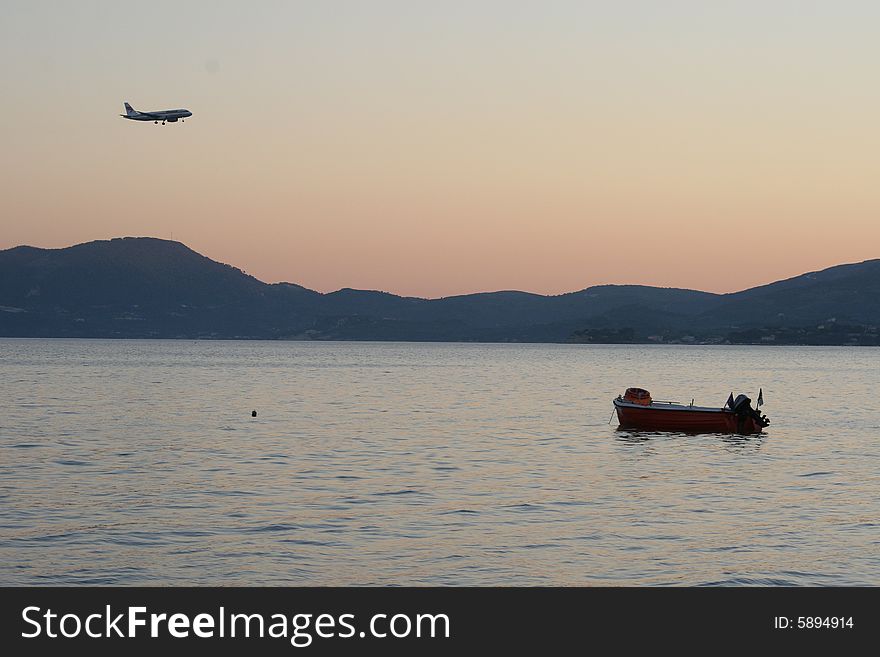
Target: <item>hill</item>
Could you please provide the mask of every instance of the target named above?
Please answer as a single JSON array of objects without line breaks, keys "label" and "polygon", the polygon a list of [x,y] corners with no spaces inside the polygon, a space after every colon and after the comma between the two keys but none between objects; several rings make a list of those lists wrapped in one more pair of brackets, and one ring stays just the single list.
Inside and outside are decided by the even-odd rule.
[{"label": "hill", "polygon": [[176,242],[151,238],[119,238],[58,249],[44,249],[22,246],[0,252],[0,335],[10,337],[224,338],[376,340],[602,342],[687,341],[724,341],[747,332],[757,341],[766,342],[767,331],[804,330],[830,320],[869,333],[880,320],[880,260],[839,266],[723,296],[694,290],[626,285],[605,285],[554,296],[505,291],[429,299],[402,297],[384,292],[348,289],[324,294],[290,283],[267,284],[232,266],[216,262]]}]

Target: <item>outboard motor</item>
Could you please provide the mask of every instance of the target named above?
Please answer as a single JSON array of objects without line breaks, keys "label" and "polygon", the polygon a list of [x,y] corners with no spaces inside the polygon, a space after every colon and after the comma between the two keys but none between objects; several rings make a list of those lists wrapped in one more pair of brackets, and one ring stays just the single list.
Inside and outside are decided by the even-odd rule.
[{"label": "outboard motor", "polygon": [[736,413],[738,417],[743,419],[749,417],[753,418],[757,422],[759,426],[764,427],[768,426],[770,422],[767,417],[751,407],[751,400],[746,394],[738,394],[731,405],[728,401],[729,407]]}]

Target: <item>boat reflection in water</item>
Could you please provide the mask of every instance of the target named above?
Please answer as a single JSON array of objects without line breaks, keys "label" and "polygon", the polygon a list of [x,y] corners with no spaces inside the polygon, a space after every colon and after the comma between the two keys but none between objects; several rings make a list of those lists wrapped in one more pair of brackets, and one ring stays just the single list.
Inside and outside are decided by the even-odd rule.
[{"label": "boat reflection in water", "polygon": [[[654,401],[648,391],[640,388],[628,388],[623,396],[619,396],[612,401],[619,421],[619,428],[645,431],[682,432],[691,434],[702,433],[753,434],[762,432],[764,428],[769,425],[769,419],[751,406],[751,400],[743,393],[734,398],[732,392],[723,408],[695,406],[693,400],[689,406],[675,402]],[[762,390],[758,398],[757,407],[763,403]]]},{"label": "boat reflection in water", "polygon": [[[618,427],[615,431],[615,439],[624,449],[633,450],[642,456],[659,455],[665,453],[663,446],[670,446],[674,445],[694,447],[694,438],[706,440],[730,453],[739,454],[754,453],[760,450],[763,446],[766,433],[747,434],[691,433],[686,432],[646,431],[622,429]],[[707,444],[702,442],[695,444]]]}]

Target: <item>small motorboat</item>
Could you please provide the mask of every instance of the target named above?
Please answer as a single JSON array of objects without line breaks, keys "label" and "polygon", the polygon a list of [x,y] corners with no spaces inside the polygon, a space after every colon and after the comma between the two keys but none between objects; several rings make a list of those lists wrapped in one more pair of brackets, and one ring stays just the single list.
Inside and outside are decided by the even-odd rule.
[{"label": "small motorboat", "polygon": [[[675,431],[695,433],[732,433],[749,434],[762,432],[763,428],[769,425],[769,419],[751,406],[751,399],[742,393],[734,398],[732,392],[723,408],[695,406],[692,400],[690,405],[674,402],[653,400],[649,392],[640,388],[628,388],[623,396],[618,396],[613,402],[619,422],[619,428],[652,431]],[[763,395],[761,390],[756,404],[759,408],[763,401]]]}]

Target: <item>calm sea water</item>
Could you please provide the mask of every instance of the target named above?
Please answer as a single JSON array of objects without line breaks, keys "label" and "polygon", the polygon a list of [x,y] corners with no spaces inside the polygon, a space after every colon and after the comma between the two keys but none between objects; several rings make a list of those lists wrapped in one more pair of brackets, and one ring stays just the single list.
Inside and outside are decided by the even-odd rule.
[{"label": "calm sea water", "polygon": [[[253,585],[525,585],[880,584],[880,349],[836,348],[131,341],[0,340],[0,584]],[[721,406],[731,391],[755,395],[762,385],[771,427],[761,436],[625,433],[609,422],[612,398],[633,384],[650,389],[656,398]]]}]

